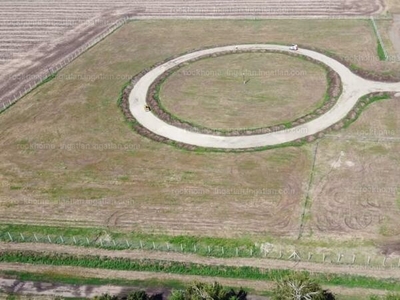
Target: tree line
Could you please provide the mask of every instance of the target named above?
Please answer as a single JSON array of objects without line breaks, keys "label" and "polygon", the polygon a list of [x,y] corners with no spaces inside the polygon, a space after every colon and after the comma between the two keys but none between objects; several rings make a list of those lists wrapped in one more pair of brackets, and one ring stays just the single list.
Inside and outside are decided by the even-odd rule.
[{"label": "tree line", "polygon": [[[309,278],[309,276],[305,274],[292,274],[278,281],[274,290],[273,289],[271,299],[276,300],[336,300],[335,296],[329,291],[324,289],[314,280]],[[226,288],[217,282],[209,283],[195,282],[183,290],[172,290],[171,294],[169,295],[168,300],[247,300],[247,292],[241,288],[237,290]],[[114,296],[107,294],[95,297],[93,300],[162,300],[164,295],[158,294],[152,295],[148,294],[144,291],[136,291],[124,296]]]},{"label": "tree line", "polygon": [[[270,300],[339,300],[336,296],[328,290],[323,289],[319,283],[307,275],[302,273],[288,275],[276,282],[276,286],[271,293]],[[210,283],[195,282],[183,290],[172,290],[171,294],[168,296],[168,300],[247,300],[247,292],[241,288],[239,290],[229,289],[216,282]],[[144,291],[135,291],[125,296],[114,296],[107,294],[97,296],[92,300],[163,300],[163,294],[149,294]],[[371,296],[368,300],[400,300],[400,295],[390,294],[382,297],[376,296]]]}]

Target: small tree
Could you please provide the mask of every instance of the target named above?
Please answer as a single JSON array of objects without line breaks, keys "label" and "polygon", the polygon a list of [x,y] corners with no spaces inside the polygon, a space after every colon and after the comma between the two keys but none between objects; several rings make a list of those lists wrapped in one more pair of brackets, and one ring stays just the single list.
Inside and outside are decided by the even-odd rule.
[{"label": "small tree", "polygon": [[141,291],[134,291],[130,293],[126,296],[112,296],[108,294],[104,294],[100,296],[96,296],[92,299],[95,300],[162,300],[162,294],[158,294],[150,295],[145,292],[146,291],[139,290]]},{"label": "small tree", "polygon": [[169,300],[185,300],[185,291],[183,290],[173,290],[171,294],[168,299]]},{"label": "small tree", "polygon": [[112,295],[105,293],[107,294],[104,294],[100,296],[95,296],[93,300],[118,300],[118,297],[116,296],[110,296]]},{"label": "small tree", "polygon": [[223,286],[216,282],[211,284],[196,282],[188,287],[186,290],[174,290],[168,300],[246,300],[247,294],[242,288],[236,293],[233,289],[229,290],[225,289]]},{"label": "small tree", "polygon": [[329,292],[323,290],[319,284],[315,281],[309,278],[309,276],[303,273],[298,273],[296,274],[292,274],[278,281],[275,289],[273,292],[273,299],[276,300],[329,300],[334,299],[334,295]]},{"label": "small tree", "polygon": [[134,291],[129,294],[126,299],[129,300],[149,300],[150,298],[148,294],[144,291]]},{"label": "small tree", "polygon": [[125,298],[120,299],[122,300],[162,300],[162,294],[158,294],[150,295],[145,292],[146,291],[140,290],[142,291],[136,291],[129,293],[129,295]]},{"label": "small tree", "polygon": [[387,300],[400,300],[400,294],[395,294],[391,293],[389,294],[388,294],[382,299]]}]

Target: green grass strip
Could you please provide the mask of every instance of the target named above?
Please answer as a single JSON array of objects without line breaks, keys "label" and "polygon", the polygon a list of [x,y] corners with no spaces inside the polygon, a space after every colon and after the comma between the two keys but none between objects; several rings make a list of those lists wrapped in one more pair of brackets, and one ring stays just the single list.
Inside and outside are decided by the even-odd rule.
[{"label": "green grass strip", "polygon": [[378,39],[377,44],[377,53],[380,60],[381,61],[386,61],[387,59],[385,53],[381,44]]},{"label": "green grass strip", "polygon": [[[370,96],[372,95],[366,95],[360,98],[358,102],[355,107],[361,108],[358,111],[355,118],[351,120],[347,119],[345,119],[344,124],[344,128],[346,128],[356,121],[365,109],[371,104],[378,101],[390,99],[391,98],[390,94],[386,93],[385,93],[381,95]],[[364,105],[362,108],[360,105],[362,102]]]},{"label": "green grass strip", "polygon": [[11,271],[1,271],[0,275],[22,281],[43,282],[56,284],[83,285],[89,285],[96,286],[109,285],[133,287],[144,289],[145,288],[156,288],[179,289],[184,289],[187,285],[177,280],[161,280],[157,279],[135,280],[107,278],[97,278],[73,276],[64,274],[58,274],[53,272],[49,273],[35,273]]},{"label": "green grass strip", "polygon": [[[92,248],[94,240],[103,234],[109,235],[112,239],[125,241],[127,238],[131,243],[135,241],[135,245],[141,241],[143,242],[144,246],[149,245],[152,247],[151,243],[162,244],[168,243],[178,247],[182,244],[186,248],[193,248],[194,245],[198,246],[202,246],[234,248],[237,247],[243,249],[243,248],[255,250],[254,244],[258,241],[251,237],[231,238],[227,238],[200,236],[181,235],[173,236],[162,234],[151,234],[136,232],[125,233],[116,231],[111,231],[105,228],[69,227],[46,226],[36,225],[12,224],[0,224],[0,241],[9,241],[8,232],[10,232],[16,242],[22,242],[20,234],[24,235],[26,242],[34,241],[33,235],[35,234],[42,239],[41,242],[46,242],[46,236],[50,235],[53,240],[61,236],[70,243],[73,236],[80,240],[89,238]],[[264,237],[263,242],[271,242],[272,238]],[[128,247],[124,245],[126,249]]]},{"label": "green grass strip", "polygon": [[[218,257],[260,257],[265,255],[259,246],[263,243],[268,243],[294,246],[300,250],[302,249],[307,252],[310,245],[310,240],[296,240],[282,237],[278,239],[265,235],[260,237],[248,235],[244,235],[240,237],[229,238],[202,236],[181,235],[173,236],[165,234],[144,233],[135,231],[129,232],[122,232],[105,228],[75,227],[65,227],[35,225],[13,224],[0,224],[0,241],[5,242],[11,242],[8,233],[12,234],[13,242],[24,243],[45,243],[49,244],[48,235],[51,239],[52,243],[93,248],[101,248],[113,250],[134,249],[140,249],[140,241],[144,250],[153,250],[153,243],[155,243],[157,251],[176,251],[181,252],[181,244],[185,253],[195,253],[199,255]],[[335,244],[338,247],[349,249],[356,248],[362,246],[374,246],[371,242],[364,240],[354,240]],[[320,240],[312,242],[313,247],[329,247],[332,241],[328,240],[325,241]],[[112,240],[116,241],[116,247],[111,241],[103,243],[102,248],[98,239],[103,236],[109,236]],[[269,258],[276,257],[270,252]],[[168,244],[171,249],[166,249]],[[129,247],[125,242],[129,241]],[[60,237],[64,238],[62,243]],[[75,244],[73,238],[78,242]],[[224,253],[221,251],[224,246]],[[34,236],[38,238],[37,242]]]},{"label": "green grass strip", "polygon": [[[64,254],[53,254],[30,252],[2,252],[0,256],[0,262],[17,263],[26,263],[38,265],[71,266],[113,270],[157,272],[170,273],[186,275],[194,275],[255,280],[259,280],[274,281],[285,276],[290,274],[292,270],[284,270],[264,269],[244,266],[240,267],[230,266],[206,265],[191,263],[151,260],[132,260],[125,258],[116,258],[93,256],[76,256]],[[360,276],[332,274],[312,274],[310,275],[324,285],[340,286],[354,288],[352,287],[375,289],[394,291],[400,291],[400,283],[398,280],[386,279],[378,279],[364,276]]]}]

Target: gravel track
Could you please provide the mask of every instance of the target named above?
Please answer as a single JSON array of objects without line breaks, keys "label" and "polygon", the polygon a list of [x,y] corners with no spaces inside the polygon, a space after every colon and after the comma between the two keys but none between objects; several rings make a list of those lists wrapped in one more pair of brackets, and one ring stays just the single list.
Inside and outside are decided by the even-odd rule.
[{"label": "gravel track", "polygon": [[169,124],[151,112],[145,111],[144,107],[147,103],[147,96],[153,83],[166,72],[183,63],[196,59],[224,52],[257,51],[261,50],[291,52],[287,46],[262,44],[251,44],[249,45],[234,45],[196,51],[173,59],[152,69],[137,81],[129,95],[129,108],[132,115],[142,126],[159,136],[185,144],[208,148],[231,149],[243,149],[279,145],[298,140],[302,138],[316,134],[338,123],[348,115],[362,96],[376,92],[400,92],[400,83],[390,83],[367,80],[351,72],[346,66],[332,58],[312,50],[300,49],[295,52],[318,61],[330,67],[340,76],[343,86],[342,93],[334,106],[328,111],[317,118],[292,128],[269,133],[240,136],[220,136],[195,132],[191,131]]}]

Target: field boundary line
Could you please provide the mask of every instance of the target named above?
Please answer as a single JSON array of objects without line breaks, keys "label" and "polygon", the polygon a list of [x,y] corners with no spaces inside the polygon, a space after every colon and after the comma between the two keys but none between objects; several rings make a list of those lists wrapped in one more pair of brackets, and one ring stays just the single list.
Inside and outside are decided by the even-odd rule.
[{"label": "field boundary line", "polygon": [[304,223],[308,204],[309,206],[310,200],[310,190],[313,182],[315,167],[317,154],[318,152],[319,142],[318,140],[314,148],[313,154],[313,158],[310,175],[309,178],[305,200],[301,216],[299,232],[297,239],[301,239],[304,229]]},{"label": "field boundary line", "polygon": [[385,61],[389,60],[388,59],[388,55],[385,47],[381,36],[378,29],[377,25],[373,16],[371,16],[370,19],[372,23],[374,30],[375,33],[378,39],[378,41],[383,52],[385,57]]},{"label": "field boundary line", "polygon": [[259,259],[238,257],[230,258],[203,257],[194,254],[184,253],[172,253],[166,254],[165,252],[155,251],[132,250],[128,251],[117,251],[101,249],[84,249],[72,246],[52,245],[40,245],[30,244],[26,245],[18,244],[8,244],[0,243],[0,250],[4,255],[8,253],[14,255],[17,253],[25,253],[25,255],[36,253],[39,255],[56,255],[60,254],[78,257],[87,257],[95,259],[107,258],[118,259],[125,259],[135,261],[151,261],[160,263],[164,262],[185,263],[190,263],[196,265],[221,266],[234,267],[253,267],[257,269],[274,270],[283,270],[304,271],[314,273],[333,274],[355,276],[365,276],[380,279],[400,279],[400,268],[386,268],[382,267],[366,268],[362,266],[355,266],[332,264],[325,264],[303,261],[285,261],[273,259]]},{"label": "field boundary line", "polygon": [[5,250],[22,250],[28,248],[36,249],[40,251],[58,252],[64,249],[71,252],[86,253],[96,252],[103,253],[108,253],[112,252],[114,256],[132,255],[135,253],[142,253],[141,256],[146,255],[150,258],[167,259],[170,257],[194,257],[200,260],[214,259],[219,260],[228,260],[263,261],[277,262],[275,264],[313,264],[321,266],[324,265],[336,268],[362,268],[370,270],[378,269],[381,270],[400,270],[400,257],[396,256],[390,257],[371,254],[368,256],[357,255],[352,253],[342,254],[340,250],[334,251],[326,251],[323,253],[311,253],[304,250],[299,250],[293,251],[292,247],[282,247],[274,249],[254,248],[246,249],[200,245],[191,245],[183,244],[177,245],[149,242],[126,240],[112,240],[106,241],[101,239],[98,241],[73,237],[51,236],[50,235],[42,236],[34,234],[33,238],[27,235],[13,235],[7,232],[6,236],[0,240],[0,251]]},{"label": "field boundary line", "polygon": [[48,71],[41,74],[34,75],[35,77],[40,79],[34,79],[34,81],[26,84],[24,88],[7,99],[0,99],[0,114],[5,111],[13,105],[19,100],[34,90],[41,85],[49,81],[55,77],[57,73],[68,65],[77,58],[110,35],[125,24],[133,19],[133,17],[125,17],[120,19],[115,22],[108,28],[91,40],[87,42],[82,46],[78,48],[64,58],[61,59],[61,62],[47,68]]}]

